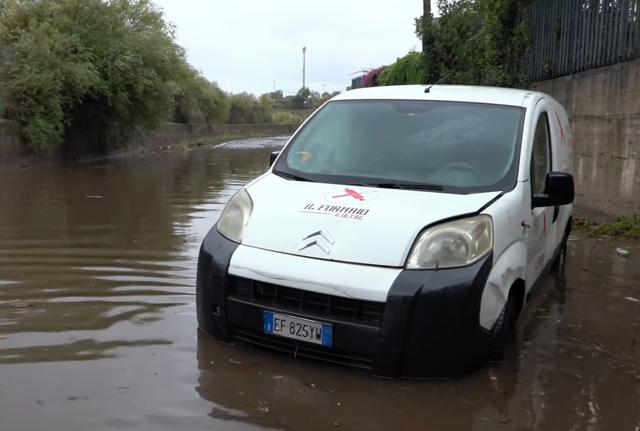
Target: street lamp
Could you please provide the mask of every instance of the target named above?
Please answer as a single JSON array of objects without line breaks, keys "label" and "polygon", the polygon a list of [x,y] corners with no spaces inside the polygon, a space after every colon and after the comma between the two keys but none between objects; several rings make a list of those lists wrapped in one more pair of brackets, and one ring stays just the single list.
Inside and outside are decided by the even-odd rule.
[{"label": "street lamp", "polygon": [[306,52],[307,48],[305,47],[302,48],[303,59],[303,63],[302,76],[303,80],[302,87],[303,91],[306,87],[306,75],[305,77],[306,71]]}]

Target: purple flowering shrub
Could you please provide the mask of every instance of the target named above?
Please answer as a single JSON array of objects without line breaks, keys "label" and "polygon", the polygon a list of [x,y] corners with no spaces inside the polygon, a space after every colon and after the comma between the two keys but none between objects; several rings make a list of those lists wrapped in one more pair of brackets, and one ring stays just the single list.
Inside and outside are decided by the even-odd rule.
[{"label": "purple flowering shrub", "polygon": [[363,87],[372,87],[380,85],[378,79],[380,75],[388,66],[382,66],[371,70],[364,75],[362,81]]}]

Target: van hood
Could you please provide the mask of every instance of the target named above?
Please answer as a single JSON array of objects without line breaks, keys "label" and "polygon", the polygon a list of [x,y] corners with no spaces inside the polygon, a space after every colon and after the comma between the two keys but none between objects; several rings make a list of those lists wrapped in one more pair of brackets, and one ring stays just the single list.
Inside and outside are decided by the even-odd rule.
[{"label": "van hood", "polygon": [[402,267],[417,236],[426,226],[447,218],[475,213],[501,193],[494,192],[463,195],[435,192],[389,189],[296,181],[284,179],[270,172],[246,188],[253,201],[253,211],[242,245],[278,252],[321,259],[380,266]]}]

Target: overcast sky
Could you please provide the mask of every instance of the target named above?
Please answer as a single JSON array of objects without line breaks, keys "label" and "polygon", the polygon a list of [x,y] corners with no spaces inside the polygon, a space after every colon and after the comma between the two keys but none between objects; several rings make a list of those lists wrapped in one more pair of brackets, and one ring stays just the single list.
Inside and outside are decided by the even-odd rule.
[{"label": "overcast sky", "polygon": [[287,94],[293,94],[302,87],[302,47],[307,46],[307,88],[323,92],[326,84],[326,91],[344,90],[356,71],[391,63],[411,50],[420,50],[421,44],[414,32],[414,19],[422,14],[422,1],[416,0],[154,0],[164,11],[166,20],[176,25],[178,42],[186,49],[190,63],[211,80],[217,81],[224,90],[234,92],[248,91],[258,95],[273,90],[274,83]]}]

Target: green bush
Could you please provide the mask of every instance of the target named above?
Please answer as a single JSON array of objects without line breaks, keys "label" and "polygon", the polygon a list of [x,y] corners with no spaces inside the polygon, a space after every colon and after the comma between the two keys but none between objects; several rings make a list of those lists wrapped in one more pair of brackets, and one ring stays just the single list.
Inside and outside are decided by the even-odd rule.
[{"label": "green bush", "polygon": [[483,20],[483,24],[480,34],[483,46],[484,84],[508,87],[527,87],[529,83],[527,75],[523,68],[525,54],[531,45],[531,35],[529,26],[526,21],[519,22],[519,12],[522,6],[526,5],[531,0],[480,0],[478,6]]},{"label": "green bush", "polygon": [[241,93],[230,96],[230,106],[229,123],[243,124],[244,123],[271,123],[274,104],[273,100],[269,96],[264,95],[259,99],[252,95],[247,93]]},{"label": "green bush", "polygon": [[378,83],[383,86],[394,85],[419,84],[425,83],[425,66],[422,54],[417,52],[412,52],[399,59],[393,64],[388,67],[381,72],[378,78]]},{"label": "green bush", "polygon": [[289,124],[301,124],[305,117],[303,115],[289,111],[277,110],[272,113],[272,120],[274,123]]}]

